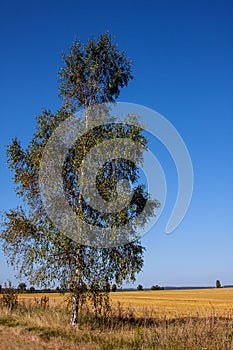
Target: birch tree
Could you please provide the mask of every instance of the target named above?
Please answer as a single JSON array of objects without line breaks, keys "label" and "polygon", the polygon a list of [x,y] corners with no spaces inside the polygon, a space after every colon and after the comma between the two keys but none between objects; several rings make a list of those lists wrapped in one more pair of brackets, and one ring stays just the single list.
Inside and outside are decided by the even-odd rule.
[{"label": "birch tree", "polygon": [[[105,247],[97,244],[87,244],[81,243],[60,230],[50,219],[42,203],[39,185],[39,176],[40,164],[45,146],[53,133],[60,124],[72,116],[81,108],[90,108],[96,104],[113,103],[119,95],[120,89],[126,86],[133,77],[131,71],[132,63],[113,41],[110,35],[105,33],[100,36],[97,41],[91,38],[86,45],[82,45],[79,41],[75,41],[68,54],[63,54],[64,66],[60,71],[60,84],[59,88],[62,99],[61,108],[55,113],[45,109],[36,119],[37,128],[27,148],[23,149],[19,140],[15,137],[7,148],[7,157],[9,166],[14,174],[15,190],[23,204],[5,213],[2,219],[2,230],[0,235],[5,253],[10,264],[16,268],[19,278],[26,278],[31,284],[41,286],[53,286],[59,281],[60,285],[71,292],[73,300],[72,306],[71,325],[77,325],[81,306],[88,298],[92,303],[96,316],[109,309],[109,298],[110,286],[113,282],[120,286],[124,282],[135,281],[136,274],[143,268],[143,255],[144,249],[139,239],[132,239],[126,244]],[[89,204],[84,201],[82,190],[80,186],[78,168],[83,157],[95,144],[101,143],[104,139],[120,137],[135,140],[146,148],[147,142],[142,129],[138,120],[138,126],[132,126],[128,123],[120,124],[110,119],[108,124],[88,132],[72,146],[68,153],[63,166],[63,180],[67,201],[76,215],[85,221],[90,220],[94,231],[100,224],[104,227],[110,223],[112,230],[134,217],[144,209],[145,202],[149,203],[142,216],[141,225],[145,223],[148,217],[155,215],[155,209],[159,206],[159,202],[151,199],[145,188],[139,184],[139,174],[137,166],[133,163],[125,160],[114,160],[103,165],[98,174],[97,179],[100,194],[107,201],[114,198],[117,193],[117,182],[123,178],[128,180],[135,185],[136,191],[129,206],[124,210],[113,215],[108,215],[94,211]],[[134,228],[129,233],[133,234]],[[138,158],[143,156],[139,153]]]}]

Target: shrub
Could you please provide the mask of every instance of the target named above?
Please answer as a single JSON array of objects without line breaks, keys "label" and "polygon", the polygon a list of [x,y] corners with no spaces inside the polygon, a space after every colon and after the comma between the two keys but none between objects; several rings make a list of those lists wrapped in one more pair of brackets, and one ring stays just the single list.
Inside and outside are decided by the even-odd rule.
[{"label": "shrub", "polygon": [[5,285],[5,286],[3,294],[0,300],[0,306],[3,307],[7,308],[10,312],[18,306],[18,295],[14,288],[12,286],[11,282],[9,282],[7,287],[7,285]]}]

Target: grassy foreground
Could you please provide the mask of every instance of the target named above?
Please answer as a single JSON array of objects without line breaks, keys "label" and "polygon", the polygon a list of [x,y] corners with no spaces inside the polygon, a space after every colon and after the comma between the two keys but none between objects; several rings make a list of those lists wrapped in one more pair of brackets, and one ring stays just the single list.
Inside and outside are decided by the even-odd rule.
[{"label": "grassy foreground", "polygon": [[111,293],[111,297],[113,306],[111,315],[106,319],[96,319],[92,313],[87,310],[83,310],[80,327],[76,328],[69,327],[70,312],[66,302],[66,297],[58,294],[46,294],[49,299],[49,305],[40,305],[40,299],[42,295],[20,295],[24,305],[11,313],[6,310],[0,310],[0,349],[8,350],[12,349],[37,350],[71,350],[75,349],[86,350],[151,349],[182,350],[233,350],[233,289],[207,289],[205,290],[124,292]]}]

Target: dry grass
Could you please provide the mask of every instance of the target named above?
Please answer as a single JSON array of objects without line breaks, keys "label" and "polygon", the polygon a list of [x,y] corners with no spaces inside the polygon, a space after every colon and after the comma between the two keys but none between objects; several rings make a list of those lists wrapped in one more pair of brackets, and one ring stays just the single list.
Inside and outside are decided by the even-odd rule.
[{"label": "dry grass", "polygon": [[113,309],[111,316],[107,320],[94,318],[92,314],[83,313],[80,326],[76,329],[69,326],[70,311],[65,308],[65,297],[58,294],[46,294],[49,299],[49,307],[40,307],[38,302],[34,302],[34,297],[41,299],[42,295],[21,295],[20,299],[24,302],[24,306],[10,314],[5,310],[0,310],[0,350],[43,350],[47,349],[60,350],[72,350],[77,349],[84,350],[138,350],[143,349],[166,350],[200,350],[204,349],[211,350],[233,350],[233,289],[207,290],[120,292],[111,294]]}]

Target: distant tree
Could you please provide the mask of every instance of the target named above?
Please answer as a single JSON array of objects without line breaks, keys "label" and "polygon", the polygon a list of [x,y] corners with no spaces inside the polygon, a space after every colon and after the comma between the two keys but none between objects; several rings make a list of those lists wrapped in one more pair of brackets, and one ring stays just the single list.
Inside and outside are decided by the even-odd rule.
[{"label": "distant tree", "polygon": [[2,292],[2,285],[0,285],[0,295]]},{"label": "distant tree", "polygon": [[139,291],[142,291],[143,289],[143,287],[140,283],[137,287],[138,292]]},{"label": "distant tree", "polygon": [[19,283],[18,288],[17,288],[19,292],[19,293],[23,293],[26,292],[26,284],[22,282],[23,283]]},{"label": "distant tree", "polygon": [[151,290],[164,290],[164,287],[160,287],[159,285],[153,285],[151,288]]},{"label": "distant tree", "polygon": [[221,288],[221,285],[220,280],[216,280],[216,288]]},{"label": "distant tree", "polygon": [[29,289],[30,294],[31,293],[35,293],[35,291],[36,291],[34,286],[31,286]]},{"label": "distant tree", "polygon": [[116,292],[117,288],[116,284],[113,284],[112,287],[112,292]]},{"label": "distant tree", "polygon": [[158,290],[159,285],[158,287],[158,285],[153,285],[151,288],[151,290]]}]

